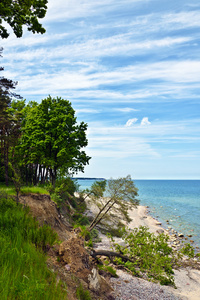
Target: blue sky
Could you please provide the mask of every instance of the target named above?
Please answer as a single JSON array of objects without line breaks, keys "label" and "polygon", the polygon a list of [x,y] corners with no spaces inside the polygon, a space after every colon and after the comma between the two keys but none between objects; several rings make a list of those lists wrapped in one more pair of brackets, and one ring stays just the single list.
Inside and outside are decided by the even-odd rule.
[{"label": "blue sky", "polygon": [[49,0],[49,8],[46,16],[42,22],[47,31],[45,35],[33,35],[25,30],[23,38],[17,39],[12,33],[7,40],[0,41],[4,49],[1,65],[5,68],[4,76],[18,81],[17,91],[26,99],[40,101],[49,95],[62,97],[70,101],[77,114],[77,120],[88,123],[88,131],[87,135],[89,143],[86,152],[92,157],[90,164],[79,176],[114,178],[130,174],[133,179],[200,179],[200,40],[200,3],[196,0],[185,1],[173,0],[164,1],[150,0],[56,0]]}]

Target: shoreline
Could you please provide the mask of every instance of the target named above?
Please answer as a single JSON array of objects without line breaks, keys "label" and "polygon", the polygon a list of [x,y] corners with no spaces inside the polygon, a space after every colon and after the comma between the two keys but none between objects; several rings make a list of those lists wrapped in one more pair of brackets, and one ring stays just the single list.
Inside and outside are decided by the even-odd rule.
[{"label": "shoreline", "polygon": [[[178,270],[174,270],[174,277],[177,290],[169,286],[161,286],[152,282],[147,281],[141,278],[137,278],[121,270],[117,270],[118,278],[111,278],[111,284],[116,294],[114,299],[128,299],[145,300],[144,295],[144,291],[148,296],[149,290],[154,297],[154,299],[189,300],[200,300],[200,271],[189,267],[186,268],[182,268]],[[132,221],[128,224],[124,224],[130,229],[141,226],[147,226],[150,232],[155,234],[164,233],[170,236],[170,243],[173,248],[177,248],[178,246],[177,242],[181,241],[185,238],[183,236],[178,237],[178,233],[172,228],[171,232],[163,227],[162,228],[162,223],[157,220],[149,214],[149,206],[138,205],[137,208],[127,210]],[[95,249],[109,250],[111,245],[109,239],[104,234],[100,233],[101,242],[95,244]],[[86,201],[88,210],[87,215],[95,215],[98,211],[96,207],[88,201]],[[121,238],[115,238],[116,242],[120,242]],[[126,298],[122,297],[126,294]]]}]

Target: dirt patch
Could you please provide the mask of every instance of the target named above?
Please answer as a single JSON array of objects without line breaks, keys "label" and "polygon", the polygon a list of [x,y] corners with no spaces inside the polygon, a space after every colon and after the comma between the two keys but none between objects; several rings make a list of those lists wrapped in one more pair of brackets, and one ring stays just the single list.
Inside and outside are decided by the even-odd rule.
[{"label": "dirt patch", "polygon": [[81,237],[77,237],[74,233],[72,236],[61,244],[59,250],[59,255],[61,259],[65,264],[66,268],[70,269],[76,276],[88,282],[88,277],[91,272],[92,266],[92,261],[91,257],[87,251],[84,247],[84,241]]},{"label": "dirt patch", "polygon": [[62,217],[59,212],[56,205],[51,199],[49,195],[31,194],[27,194],[29,195],[24,195],[19,197],[20,203],[21,203],[26,206],[28,206],[33,217],[35,217],[38,221],[40,225],[47,224],[53,228],[58,234],[59,238],[62,240],[68,239],[70,235],[69,233],[72,227],[71,226],[67,220],[63,218]]}]

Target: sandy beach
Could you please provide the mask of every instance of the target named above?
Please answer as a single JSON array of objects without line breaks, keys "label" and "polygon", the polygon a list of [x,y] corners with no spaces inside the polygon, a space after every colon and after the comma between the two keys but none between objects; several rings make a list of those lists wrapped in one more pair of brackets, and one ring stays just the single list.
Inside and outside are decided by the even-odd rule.
[{"label": "sandy beach", "polygon": [[[115,292],[115,298],[123,300],[151,300],[149,299],[156,300],[169,299],[174,300],[178,299],[187,300],[200,300],[200,271],[195,269],[188,268],[183,269],[175,270],[174,271],[175,284],[177,288],[175,289],[169,286],[161,286],[157,284],[147,281],[143,279],[137,278],[121,270],[117,271],[119,278],[112,278],[111,283]],[[151,232],[157,234],[163,232],[169,235],[168,231],[162,228],[162,224],[148,214],[148,208],[145,206],[139,206],[133,209],[129,209],[129,215],[132,221],[126,226],[130,229],[141,226],[147,226]],[[110,243],[108,238],[104,235],[100,233],[101,242],[96,244],[96,249],[110,249]],[[98,210],[96,206],[89,202],[87,203],[88,209],[87,215],[96,215]],[[120,242],[120,239],[117,239],[117,242]]]}]

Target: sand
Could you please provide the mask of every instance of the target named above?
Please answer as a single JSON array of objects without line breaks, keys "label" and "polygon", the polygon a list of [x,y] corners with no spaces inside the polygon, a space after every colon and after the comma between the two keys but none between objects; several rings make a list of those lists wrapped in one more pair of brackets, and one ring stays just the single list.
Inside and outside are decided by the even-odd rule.
[{"label": "sand", "polygon": [[[195,269],[187,268],[178,270],[174,270],[175,274],[174,274],[176,289],[172,287],[164,286],[161,288],[160,284],[150,283],[142,279],[135,278],[129,274],[120,270],[118,272],[119,278],[115,280],[113,278],[112,283],[113,287],[119,295],[119,298],[116,293],[116,299],[136,299],[147,300],[152,299],[154,300],[158,298],[160,300],[165,299],[200,300],[200,271]],[[131,229],[141,226],[147,226],[151,232],[157,234],[162,231],[169,235],[169,233],[161,226],[162,224],[148,214],[148,209],[144,206],[139,206],[133,210],[129,210],[129,215],[132,221],[128,224],[128,228]],[[96,245],[96,249],[110,249],[110,243],[107,237],[101,234],[102,241]],[[88,202],[88,215],[95,215],[98,210],[95,205]],[[144,290],[146,296],[144,299]],[[119,238],[117,242],[121,242]],[[122,284],[118,284],[120,280]],[[142,295],[140,298],[140,293]],[[162,293],[159,291],[162,290]]]}]

